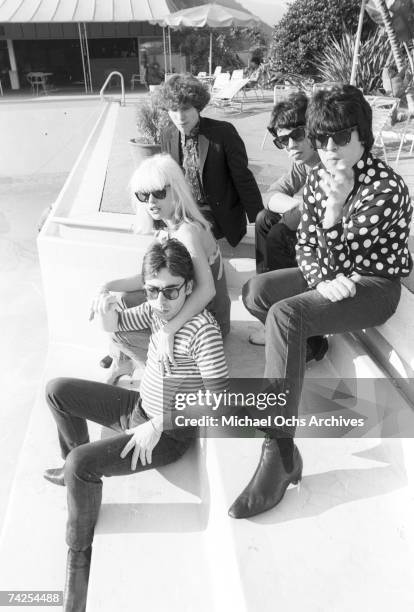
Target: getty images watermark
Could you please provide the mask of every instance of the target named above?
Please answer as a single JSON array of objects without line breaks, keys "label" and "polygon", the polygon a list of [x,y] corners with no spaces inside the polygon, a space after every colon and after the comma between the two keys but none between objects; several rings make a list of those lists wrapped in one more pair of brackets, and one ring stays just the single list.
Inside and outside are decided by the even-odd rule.
[{"label": "getty images watermark", "polygon": [[293,433],[301,437],[414,437],[414,416],[395,379],[348,379],[338,378],[305,380],[302,391],[298,390],[292,391],[283,380],[272,381],[260,379],[234,379],[204,381],[204,389],[200,380],[198,389],[191,379],[168,379],[164,390],[166,405],[172,406],[165,418],[164,429],[183,430],[187,428],[200,428],[200,435],[218,437],[256,437],[258,430],[266,431],[275,428],[289,435]]}]

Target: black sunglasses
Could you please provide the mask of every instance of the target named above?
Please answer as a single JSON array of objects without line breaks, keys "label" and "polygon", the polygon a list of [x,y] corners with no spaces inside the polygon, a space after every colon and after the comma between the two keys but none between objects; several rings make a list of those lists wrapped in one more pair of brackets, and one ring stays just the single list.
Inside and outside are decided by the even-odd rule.
[{"label": "black sunglasses", "polygon": [[166,187],[160,190],[156,190],[148,192],[135,192],[135,195],[138,200],[143,203],[147,203],[148,202],[151,195],[155,198],[159,200],[165,199],[166,195]]},{"label": "black sunglasses", "polygon": [[337,146],[344,146],[348,144],[351,140],[352,132],[359,126],[355,125],[344,129],[333,132],[329,132],[317,134],[310,136],[311,143],[315,148],[325,150],[331,137],[333,141]]},{"label": "black sunglasses", "polygon": [[291,131],[287,134],[279,136],[276,128],[268,128],[268,130],[274,137],[273,143],[277,148],[281,149],[288,146],[289,142],[289,138],[297,142],[303,141],[306,136],[305,126],[298,126]]},{"label": "black sunglasses", "polygon": [[145,291],[148,299],[153,300],[157,299],[161,292],[165,298],[169,300],[175,300],[177,299],[182,288],[186,283],[188,281],[184,281],[179,287],[171,287],[161,288],[150,286],[144,286]]}]

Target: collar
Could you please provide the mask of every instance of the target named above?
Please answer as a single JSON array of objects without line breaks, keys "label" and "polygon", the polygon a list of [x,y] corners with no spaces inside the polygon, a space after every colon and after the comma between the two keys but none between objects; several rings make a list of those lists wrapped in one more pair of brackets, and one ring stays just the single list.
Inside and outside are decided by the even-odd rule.
[{"label": "collar", "polygon": [[318,152],[315,150],[311,158],[306,162],[304,162],[304,166],[306,167],[308,173],[313,167],[314,167],[318,165],[320,162],[320,158]]},{"label": "collar", "polygon": [[192,129],[189,134],[181,134],[181,136],[184,141],[185,142],[190,139],[197,139],[200,132],[200,121],[197,122],[197,123]]}]

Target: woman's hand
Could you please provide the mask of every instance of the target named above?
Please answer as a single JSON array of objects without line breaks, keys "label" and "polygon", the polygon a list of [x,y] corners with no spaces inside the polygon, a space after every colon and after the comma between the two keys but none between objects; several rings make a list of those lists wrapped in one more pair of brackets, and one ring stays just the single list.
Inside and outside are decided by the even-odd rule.
[{"label": "woman's hand", "polygon": [[167,330],[165,326],[159,330],[156,335],[158,339],[154,340],[157,347],[157,357],[162,377],[167,374],[171,374],[171,365],[176,365],[173,351],[174,347],[174,335]]},{"label": "woman's hand", "polygon": [[347,277],[340,273],[335,279],[321,282],[316,286],[316,290],[324,297],[332,302],[340,301],[347,298],[354,297],[356,293],[356,284],[361,278],[358,274],[354,273],[351,277]]},{"label": "woman's hand", "polygon": [[132,434],[132,436],[123,449],[120,455],[121,458],[125,458],[128,453],[133,450],[131,461],[131,470],[135,472],[137,464],[139,458],[142,465],[145,466],[152,463],[152,451],[159,442],[161,435],[161,430],[155,427],[151,420],[150,420],[134,428],[125,430],[125,433]]}]

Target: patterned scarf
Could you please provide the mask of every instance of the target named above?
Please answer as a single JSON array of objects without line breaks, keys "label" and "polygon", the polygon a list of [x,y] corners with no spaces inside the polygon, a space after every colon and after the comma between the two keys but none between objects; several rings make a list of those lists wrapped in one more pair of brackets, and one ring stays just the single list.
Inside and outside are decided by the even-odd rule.
[{"label": "patterned scarf", "polygon": [[186,180],[192,192],[194,199],[198,204],[202,204],[204,200],[199,169],[200,163],[198,146],[199,122],[191,131],[188,135],[181,134],[181,144],[183,160],[183,167]]}]

